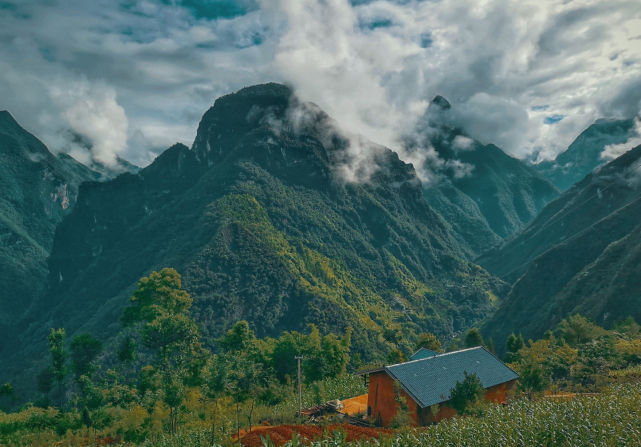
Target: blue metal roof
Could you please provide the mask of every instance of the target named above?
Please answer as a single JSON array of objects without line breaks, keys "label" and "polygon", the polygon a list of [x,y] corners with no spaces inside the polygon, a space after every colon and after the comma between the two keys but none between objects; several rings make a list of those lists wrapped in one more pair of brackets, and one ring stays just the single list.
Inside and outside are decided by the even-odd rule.
[{"label": "blue metal roof", "polygon": [[410,358],[410,360],[417,360],[435,356],[441,354],[438,352],[434,351],[421,347],[420,349],[413,354]]},{"label": "blue metal roof", "polygon": [[485,389],[503,383],[511,381],[518,378],[519,375],[483,347],[478,347],[447,353],[394,365],[385,366],[386,372],[394,379],[399,381],[407,393],[423,408],[446,401],[450,399],[450,390],[455,387],[456,383],[464,381],[464,372],[477,375]]}]

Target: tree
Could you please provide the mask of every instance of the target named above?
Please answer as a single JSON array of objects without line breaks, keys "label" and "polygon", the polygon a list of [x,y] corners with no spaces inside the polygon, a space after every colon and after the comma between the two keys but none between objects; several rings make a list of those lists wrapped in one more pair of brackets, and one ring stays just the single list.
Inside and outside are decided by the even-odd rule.
[{"label": "tree", "polygon": [[9,383],[6,383],[1,386],[0,387],[0,399],[5,398],[9,399],[10,400],[11,398],[15,398],[14,394],[14,390],[13,386]]},{"label": "tree", "polygon": [[479,329],[475,328],[471,328],[466,334],[464,342],[466,348],[470,348],[484,345],[484,342],[479,330]]},{"label": "tree", "polygon": [[423,333],[419,334],[419,337],[415,347],[415,352],[422,348],[437,352],[442,352],[441,342],[439,341],[437,337],[432,334],[428,332],[429,333]]},{"label": "tree", "polygon": [[455,387],[450,390],[450,399],[448,403],[451,407],[455,409],[459,415],[464,415],[467,411],[478,403],[484,391],[482,384],[476,374],[469,374],[464,371],[464,381],[456,383]]},{"label": "tree", "polygon": [[126,336],[123,340],[118,350],[118,354],[119,360],[123,363],[131,362],[137,358],[137,349],[138,349],[136,341],[132,337]]},{"label": "tree", "polygon": [[77,380],[82,375],[91,376],[94,371],[92,365],[93,362],[102,350],[102,342],[94,338],[89,333],[84,333],[73,338],[70,346],[71,352],[71,359],[74,372]]},{"label": "tree", "polygon": [[157,368],[144,368],[141,372],[141,393],[148,391],[152,393],[157,389],[161,390],[163,400],[169,408],[169,425],[172,433],[177,432],[178,416],[177,410],[186,396],[185,380],[189,380],[189,366],[201,350],[199,341],[200,335],[197,325],[188,315],[192,300],[188,294],[181,289],[181,276],[173,269],[166,268],[158,272],[152,272],[149,277],[143,278],[139,281],[137,289],[132,294],[130,306],[124,309],[121,319],[125,327],[140,323],[142,324],[142,344],[156,353]]},{"label": "tree", "polygon": [[158,272],[153,272],[147,277],[141,279],[130,300],[131,305],[124,309],[121,319],[125,327],[144,321],[148,322],[153,321],[162,314],[169,313],[180,314],[187,313],[192,304],[192,300],[187,292],[181,290],[181,277],[175,269],[166,268]]},{"label": "tree", "polygon": [[390,365],[401,363],[407,361],[407,358],[403,352],[397,349],[393,349],[388,355],[387,360],[388,364],[392,364]]},{"label": "tree", "polygon": [[486,349],[493,354],[496,355],[496,354],[492,338],[490,338],[486,343]]},{"label": "tree", "polygon": [[352,330],[351,328],[347,328],[344,336],[340,339],[334,334],[328,334],[323,339],[323,345],[321,355],[325,365],[325,377],[333,378],[346,373],[347,366],[349,362],[350,358],[349,354],[351,345],[351,336]]},{"label": "tree", "polygon": [[63,328],[56,330],[52,328],[51,332],[47,339],[49,345],[51,356],[51,371],[53,378],[57,381],[58,387],[60,409],[62,410],[63,404],[63,393],[62,386],[67,373],[67,369],[66,364],[67,354],[64,347],[64,341],[66,336],[65,329]]},{"label": "tree", "polygon": [[402,334],[400,332],[398,328],[390,327],[385,327],[382,334],[384,340],[390,343],[395,346],[398,346],[402,338]]},{"label": "tree", "polygon": [[234,324],[234,326],[222,337],[217,341],[221,348],[227,352],[232,351],[247,351],[256,345],[256,338],[254,332],[250,329],[247,321],[241,320]]},{"label": "tree", "polygon": [[576,347],[579,344],[585,343],[596,339],[606,334],[606,331],[585,317],[584,317],[579,314],[575,314],[568,317],[559,323],[555,331],[558,337],[566,341],[566,343],[572,347]]},{"label": "tree", "polygon": [[166,371],[172,367],[171,363],[176,354],[180,353],[184,354],[195,348],[200,338],[199,330],[196,324],[188,315],[188,311],[193,301],[186,292],[181,289],[180,275],[173,269],[166,268],[158,272],[152,272],[149,277],[141,279],[130,300],[131,305],[125,308],[121,320],[125,327],[142,322],[142,342],[144,346],[155,351],[162,371]]},{"label": "tree", "polygon": [[525,394],[531,398],[535,394],[543,392],[547,387],[549,382],[545,375],[544,368],[539,364],[532,361],[529,361],[524,364],[521,364],[519,370],[518,388]]},{"label": "tree", "polygon": [[519,351],[524,348],[525,344],[523,338],[520,333],[518,337],[513,333],[509,335],[506,341],[506,348],[507,352],[506,357],[506,363],[512,363],[518,361],[520,358]]}]

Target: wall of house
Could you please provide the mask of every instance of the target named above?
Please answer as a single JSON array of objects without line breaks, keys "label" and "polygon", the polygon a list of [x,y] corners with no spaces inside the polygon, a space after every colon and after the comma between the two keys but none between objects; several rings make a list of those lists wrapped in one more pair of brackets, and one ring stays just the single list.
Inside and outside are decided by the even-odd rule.
[{"label": "wall of house", "polygon": [[[368,415],[371,419],[378,420],[378,423],[385,427],[389,427],[400,406],[395,400],[394,383],[393,379],[385,372],[370,373],[369,379],[368,400]],[[413,425],[418,425],[418,419],[417,415],[419,408],[417,404],[405,391],[401,389],[400,394],[405,400],[408,406],[409,415],[413,422]]]},{"label": "wall of house", "polygon": [[[429,425],[440,422],[441,420],[450,418],[456,415],[456,410],[448,406],[446,402],[445,403],[418,410],[418,422],[420,426]],[[516,380],[511,381],[488,388],[485,392],[485,400],[489,402],[500,404],[504,402],[507,402],[513,398],[516,385]]]},{"label": "wall of house", "polygon": [[[383,426],[388,428],[397,412],[399,405],[395,400],[393,379],[385,372],[370,373],[368,396],[368,416]],[[409,413],[414,425],[430,425],[452,417],[456,415],[456,411],[445,403],[422,409],[417,404],[404,390],[400,390],[400,394],[404,397],[409,408]],[[516,380],[487,388],[485,398],[488,402],[499,403],[506,402],[512,399],[516,384]]]}]

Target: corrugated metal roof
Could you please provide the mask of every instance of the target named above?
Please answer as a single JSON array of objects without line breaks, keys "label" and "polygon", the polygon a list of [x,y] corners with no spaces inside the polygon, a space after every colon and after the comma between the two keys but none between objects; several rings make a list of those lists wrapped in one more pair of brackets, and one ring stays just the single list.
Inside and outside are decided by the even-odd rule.
[{"label": "corrugated metal roof", "polygon": [[423,408],[449,400],[450,396],[450,391],[457,383],[464,381],[464,372],[471,374],[475,373],[486,389],[518,378],[518,374],[511,369],[483,347],[478,347],[442,354],[435,356],[394,365],[386,366],[385,369],[395,380],[399,380],[402,386],[419,405]]},{"label": "corrugated metal roof", "polygon": [[421,359],[435,356],[441,354],[438,352],[434,351],[421,347],[420,349],[413,354],[410,358],[410,360],[417,360]]}]

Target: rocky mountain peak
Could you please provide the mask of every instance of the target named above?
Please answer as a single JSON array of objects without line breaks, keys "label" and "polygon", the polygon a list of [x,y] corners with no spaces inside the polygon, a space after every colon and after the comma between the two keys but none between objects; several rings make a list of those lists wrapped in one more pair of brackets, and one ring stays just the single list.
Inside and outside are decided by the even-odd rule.
[{"label": "rocky mountain peak", "polygon": [[434,106],[439,108],[443,110],[447,110],[451,109],[451,104],[443,97],[439,95],[438,95],[430,102],[430,107]]}]

